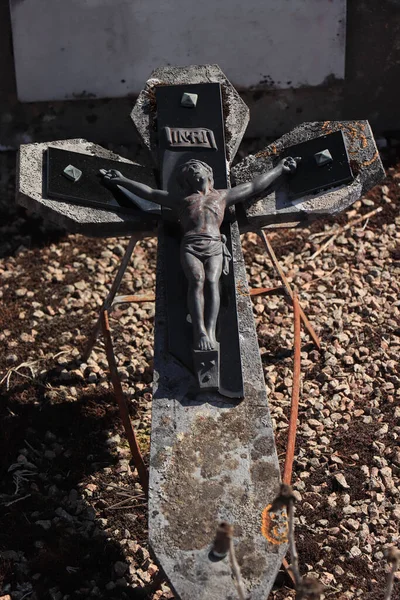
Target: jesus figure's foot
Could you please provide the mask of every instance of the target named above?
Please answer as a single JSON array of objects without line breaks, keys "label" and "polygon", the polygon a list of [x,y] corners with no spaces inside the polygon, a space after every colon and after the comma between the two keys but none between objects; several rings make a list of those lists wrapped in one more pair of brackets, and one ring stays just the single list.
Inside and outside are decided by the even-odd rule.
[{"label": "jesus figure's foot", "polygon": [[198,337],[195,341],[194,348],[196,350],[206,351],[211,350],[213,349],[213,345],[208,336],[206,333],[200,333]]},{"label": "jesus figure's foot", "polygon": [[208,329],[208,337],[211,344],[212,349],[214,349],[216,348],[218,343],[215,336],[215,331],[209,331]]}]

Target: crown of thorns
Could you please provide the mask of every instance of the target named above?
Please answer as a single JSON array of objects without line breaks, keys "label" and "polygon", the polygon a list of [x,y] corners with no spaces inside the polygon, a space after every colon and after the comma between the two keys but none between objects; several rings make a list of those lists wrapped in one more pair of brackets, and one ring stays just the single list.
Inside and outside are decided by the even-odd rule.
[{"label": "crown of thorns", "polygon": [[179,168],[178,172],[179,176],[184,176],[188,171],[193,170],[197,170],[199,166],[203,168],[210,177],[214,176],[213,175],[213,171],[211,167],[206,163],[196,159],[191,159],[185,163]]}]

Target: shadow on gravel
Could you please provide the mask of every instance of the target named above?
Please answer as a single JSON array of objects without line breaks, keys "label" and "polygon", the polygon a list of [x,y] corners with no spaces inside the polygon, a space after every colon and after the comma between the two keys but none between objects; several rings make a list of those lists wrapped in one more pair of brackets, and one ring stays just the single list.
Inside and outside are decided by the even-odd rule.
[{"label": "shadow on gravel", "polygon": [[30,250],[36,248],[41,248],[59,243],[67,235],[66,231],[43,221],[40,217],[28,215],[25,209],[21,207],[16,207],[15,213],[11,218],[8,211],[4,213],[0,211],[0,223],[2,224],[1,231],[0,258],[6,258],[10,256],[14,256],[16,252],[23,248]]},{"label": "shadow on gravel", "polygon": [[[44,386],[26,384],[13,387],[3,396],[0,407],[0,536],[0,590],[4,593],[12,592],[13,600],[21,599],[26,591],[32,591],[30,598],[73,598],[90,596],[113,598],[146,598],[149,590],[128,588],[125,581],[110,584],[115,578],[114,566],[117,561],[125,561],[121,546],[109,538],[107,520],[99,518],[107,506],[100,492],[111,483],[118,457],[111,450],[108,432],[120,426],[114,399],[109,393],[91,393],[71,402],[65,399],[46,399]],[[129,527],[129,534],[135,539],[135,528],[144,527],[136,522],[136,515]],[[33,586],[26,590],[23,586],[29,580]],[[96,485],[90,483],[94,474],[96,474]]]},{"label": "shadow on gravel", "polygon": [[29,249],[36,248],[41,248],[60,241],[67,234],[64,230],[49,223],[45,223],[42,218],[35,215],[29,215],[25,209],[17,205],[15,199],[16,164],[17,152],[8,152],[0,152],[0,258],[5,258],[9,256],[13,256],[18,249],[22,247]]}]

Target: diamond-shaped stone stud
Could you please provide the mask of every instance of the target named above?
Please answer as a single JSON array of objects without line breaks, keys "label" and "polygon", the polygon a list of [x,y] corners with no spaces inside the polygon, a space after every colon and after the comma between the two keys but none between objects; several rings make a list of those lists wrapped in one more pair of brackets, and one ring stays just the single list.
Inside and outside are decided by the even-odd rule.
[{"label": "diamond-shaped stone stud", "polygon": [[185,92],[182,96],[181,101],[181,105],[185,107],[192,108],[196,107],[197,102],[198,98],[198,94],[189,93]]},{"label": "diamond-shaped stone stud", "polygon": [[320,152],[319,152],[314,155],[315,160],[318,166],[322,166],[329,163],[333,162],[333,159],[331,154],[329,150],[327,149],[326,149]]},{"label": "diamond-shaped stone stud", "polygon": [[65,177],[74,182],[76,182],[80,179],[82,175],[82,171],[72,165],[68,165],[64,170],[63,173]]}]

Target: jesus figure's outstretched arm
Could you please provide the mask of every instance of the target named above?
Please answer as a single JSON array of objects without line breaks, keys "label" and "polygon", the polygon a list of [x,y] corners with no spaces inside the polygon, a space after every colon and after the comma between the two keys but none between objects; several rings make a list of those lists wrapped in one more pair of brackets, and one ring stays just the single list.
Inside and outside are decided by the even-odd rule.
[{"label": "jesus figure's outstretched arm", "polygon": [[252,197],[257,195],[268,189],[283,173],[291,174],[295,172],[300,159],[296,158],[288,157],[280,161],[276,167],[269,171],[260,175],[247,183],[241,184],[229,190],[226,197],[226,205],[230,206],[237,203],[246,201]]},{"label": "jesus figure's outstretched arm", "polygon": [[174,205],[169,193],[166,191],[154,189],[146,185],[124,177],[119,171],[112,169],[102,173],[104,184],[111,189],[115,187],[124,188],[141,198],[145,200],[150,201],[169,208],[173,208]]}]

